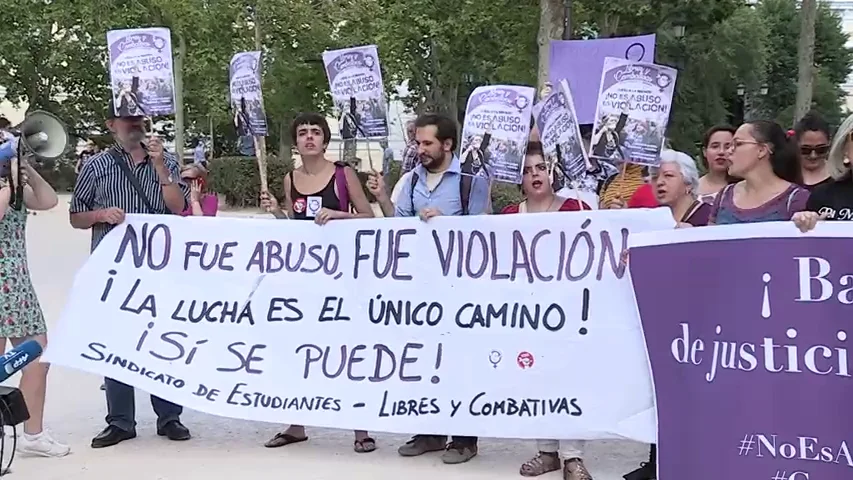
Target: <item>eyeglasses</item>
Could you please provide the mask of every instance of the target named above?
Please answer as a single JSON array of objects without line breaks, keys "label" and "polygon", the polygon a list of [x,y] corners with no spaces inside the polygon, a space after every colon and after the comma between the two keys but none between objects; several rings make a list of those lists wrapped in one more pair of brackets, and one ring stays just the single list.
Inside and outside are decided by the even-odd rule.
[{"label": "eyeglasses", "polygon": [[815,146],[800,146],[800,152],[802,156],[810,156],[814,154],[819,157],[827,155],[830,149],[830,145],[819,145]]},{"label": "eyeglasses", "polygon": [[735,150],[745,145],[758,145],[761,143],[754,141],[734,140],[730,145],[729,147],[731,150]]}]

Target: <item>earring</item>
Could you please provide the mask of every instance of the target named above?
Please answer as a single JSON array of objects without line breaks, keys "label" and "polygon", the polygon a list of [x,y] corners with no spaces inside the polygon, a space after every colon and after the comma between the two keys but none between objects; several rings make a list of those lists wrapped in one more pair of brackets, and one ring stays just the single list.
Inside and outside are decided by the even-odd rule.
[{"label": "earring", "polygon": [[844,157],[843,164],[849,166],[850,164],[850,159],[848,157]]}]

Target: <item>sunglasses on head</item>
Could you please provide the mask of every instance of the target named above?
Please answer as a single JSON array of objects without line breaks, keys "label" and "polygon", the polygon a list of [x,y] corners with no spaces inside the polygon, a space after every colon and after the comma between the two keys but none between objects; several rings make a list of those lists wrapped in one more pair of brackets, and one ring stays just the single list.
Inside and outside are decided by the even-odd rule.
[{"label": "sunglasses on head", "polygon": [[800,151],[801,155],[806,156],[810,156],[813,152],[817,156],[824,156],[828,153],[830,149],[829,145],[819,145],[817,146],[804,146],[800,147]]}]

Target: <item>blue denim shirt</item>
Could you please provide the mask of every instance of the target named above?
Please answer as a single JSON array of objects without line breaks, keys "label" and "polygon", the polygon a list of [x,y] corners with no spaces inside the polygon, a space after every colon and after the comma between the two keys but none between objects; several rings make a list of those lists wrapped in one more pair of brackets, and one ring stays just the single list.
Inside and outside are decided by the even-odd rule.
[{"label": "blue denim shirt", "polygon": [[[426,208],[435,208],[439,210],[442,216],[457,216],[462,214],[462,205],[460,197],[461,165],[460,159],[455,154],[449,167],[443,174],[440,181],[435,190],[431,191],[427,188],[426,180],[428,172],[420,163],[411,171],[419,177],[413,193],[410,174],[406,175],[403,180],[403,184],[396,202],[395,215],[399,217],[415,216],[422,210]],[[482,177],[475,177],[472,182],[469,203],[469,215],[488,214],[490,206],[490,182]]]}]

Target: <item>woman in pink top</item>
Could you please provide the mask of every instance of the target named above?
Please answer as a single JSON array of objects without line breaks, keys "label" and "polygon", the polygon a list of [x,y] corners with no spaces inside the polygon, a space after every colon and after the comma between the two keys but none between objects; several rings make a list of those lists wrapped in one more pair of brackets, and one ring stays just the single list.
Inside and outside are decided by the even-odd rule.
[{"label": "woman in pink top", "polygon": [[216,195],[208,193],[206,189],[208,171],[203,167],[196,164],[190,164],[183,167],[181,175],[183,180],[190,186],[190,203],[186,209],[182,212],[182,216],[216,216],[218,208],[218,199]]}]

